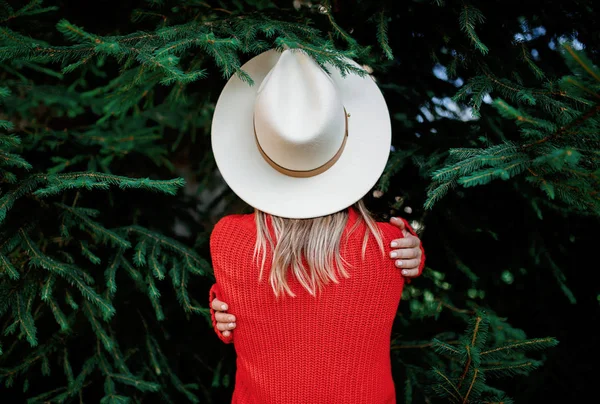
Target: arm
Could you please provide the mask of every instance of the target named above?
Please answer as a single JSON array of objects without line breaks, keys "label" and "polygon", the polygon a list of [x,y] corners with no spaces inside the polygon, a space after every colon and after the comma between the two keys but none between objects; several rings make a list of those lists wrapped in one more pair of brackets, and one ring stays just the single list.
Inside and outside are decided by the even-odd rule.
[{"label": "arm", "polygon": [[[422,273],[425,262],[425,253],[419,238],[406,220],[399,218],[391,218],[390,223],[403,231],[404,237],[392,241],[396,245],[391,245],[390,258],[396,260],[395,264],[398,268],[402,268],[403,275],[407,277],[407,281],[410,282],[410,278],[417,277]],[[227,304],[219,299],[218,297],[213,299],[211,294],[211,315],[214,326],[216,321],[215,332],[222,339],[233,335],[233,330],[236,326],[235,320],[235,316],[227,314]]]},{"label": "arm", "polygon": [[[214,283],[209,292],[209,301],[212,324],[215,332],[219,338],[225,343],[233,343],[233,335],[231,331],[228,331],[235,327],[235,318],[233,315],[225,313],[228,308],[226,304],[219,300],[220,292],[218,284]],[[233,323],[233,326],[229,325]]]},{"label": "arm", "polygon": [[228,310],[228,305],[221,301],[221,291],[219,283],[219,278],[222,273],[221,268],[219,249],[224,247],[219,245],[220,235],[223,231],[223,227],[228,221],[227,216],[216,222],[210,237],[210,251],[212,264],[216,282],[212,286],[209,292],[209,302],[210,314],[213,328],[219,339],[225,343],[233,343],[233,336],[229,329],[234,328],[229,325],[235,321],[235,316],[223,312]]}]

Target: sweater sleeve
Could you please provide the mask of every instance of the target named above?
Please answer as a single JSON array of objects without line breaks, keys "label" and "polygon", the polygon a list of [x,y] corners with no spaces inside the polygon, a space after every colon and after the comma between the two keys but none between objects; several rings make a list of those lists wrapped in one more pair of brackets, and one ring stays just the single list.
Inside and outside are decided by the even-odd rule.
[{"label": "sweater sleeve", "polygon": [[[222,233],[227,233],[227,226],[229,222],[228,217],[224,217],[216,223],[211,233],[210,240],[210,251],[214,274],[216,279],[209,292],[209,302],[210,314],[213,328],[219,339],[228,344],[233,342],[233,337],[234,333],[231,329],[229,336],[224,336],[221,331],[217,329],[217,322],[215,316],[216,312],[212,307],[212,301],[216,298],[223,301],[222,294],[219,284],[219,279],[222,273],[221,261],[220,259],[222,252],[219,248],[219,241],[222,237]],[[224,302],[228,304],[231,302]]]},{"label": "sweater sleeve", "polygon": [[233,331],[230,331],[230,336],[224,336],[221,331],[217,327],[217,322],[215,316],[215,311],[212,307],[212,301],[216,298],[221,300],[220,295],[220,291],[219,287],[217,283],[212,285],[212,286],[209,292],[209,304],[210,312],[213,328],[219,339],[220,339],[225,343],[233,343]]},{"label": "sweater sleeve", "polygon": [[[426,261],[425,251],[423,247],[423,246],[422,242],[420,247],[422,255],[420,264],[418,268],[418,275],[419,277],[422,273],[425,266],[425,259]],[[419,237],[414,230],[409,224],[407,220],[403,218],[400,219],[404,222],[406,228],[409,232],[411,234],[416,237]],[[407,278],[408,283],[410,283],[411,279]]]}]

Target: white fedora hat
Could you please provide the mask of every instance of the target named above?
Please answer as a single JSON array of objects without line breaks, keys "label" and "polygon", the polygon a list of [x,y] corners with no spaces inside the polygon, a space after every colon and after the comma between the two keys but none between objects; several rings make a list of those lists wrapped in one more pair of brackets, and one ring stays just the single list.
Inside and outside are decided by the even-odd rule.
[{"label": "white fedora hat", "polygon": [[[255,83],[252,87],[235,75],[231,77],[220,94],[214,112],[211,132],[213,153],[218,168],[225,181],[238,196],[252,207],[276,216],[301,219],[319,217],[343,210],[361,199],[376,184],[386,165],[389,156],[391,143],[391,125],[389,113],[383,95],[372,78],[351,73],[342,78],[337,68],[328,65],[329,75],[305,52],[298,50],[269,50],[253,58],[241,67],[251,76]],[[347,61],[360,68],[354,61]]]}]

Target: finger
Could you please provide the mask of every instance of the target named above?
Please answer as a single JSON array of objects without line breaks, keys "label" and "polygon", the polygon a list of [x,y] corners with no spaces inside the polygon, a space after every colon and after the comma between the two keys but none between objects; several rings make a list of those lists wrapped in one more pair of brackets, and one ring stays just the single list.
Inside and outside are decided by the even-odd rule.
[{"label": "finger", "polygon": [[221,331],[231,330],[235,328],[235,323],[217,323],[217,328],[220,332]]},{"label": "finger", "polygon": [[222,334],[223,336],[228,337],[230,336],[231,332],[229,331],[223,331]]},{"label": "finger", "polygon": [[420,239],[411,235],[406,237],[392,240],[391,244],[390,244],[392,248],[412,248],[419,247],[420,243]]},{"label": "finger", "polygon": [[216,298],[212,300],[211,306],[214,310],[221,311],[227,310],[228,308],[227,304],[223,302]]},{"label": "finger", "polygon": [[411,270],[418,269],[420,265],[420,259],[416,259],[418,260],[407,260],[403,261],[403,263],[401,267],[403,269]]},{"label": "finger", "polygon": [[403,269],[402,271],[402,275],[408,277],[416,277],[420,274],[419,273],[418,269],[413,269],[411,270],[407,269]]},{"label": "finger", "polygon": [[407,260],[396,260],[395,263],[396,267],[401,268],[413,268],[418,267],[420,260],[416,259],[409,259]]},{"label": "finger", "polygon": [[420,250],[417,248],[406,248],[408,249],[404,249],[392,250],[389,255],[392,259],[398,258],[399,259],[411,259],[418,258],[419,256]]},{"label": "finger", "polygon": [[396,226],[402,230],[405,230],[405,225],[404,221],[399,218],[395,217],[393,217],[390,219],[390,223]]},{"label": "finger", "polygon": [[236,320],[234,315],[229,314],[222,312],[216,312],[215,314],[215,318],[217,322],[229,323],[230,322],[235,322]]}]

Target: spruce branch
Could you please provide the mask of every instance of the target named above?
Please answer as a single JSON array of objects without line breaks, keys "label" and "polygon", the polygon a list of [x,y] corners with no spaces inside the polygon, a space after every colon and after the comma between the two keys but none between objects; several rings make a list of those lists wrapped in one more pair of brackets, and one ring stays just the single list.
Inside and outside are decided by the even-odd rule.
[{"label": "spruce branch", "polygon": [[187,284],[188,280],[187,276],[188,272],[183,265],[180,265],[174,262],[171,271],[170,269],[171,280],[179,302],[186,312],[205,315],[206,320],[210,322],[210,310],[206,308],[200,307],[193,305],[187,291]]},{"label": "spruce branch", "polygon": [[97,337],[98,341],[100,341],[108,352],[112,352],[114,342],[103,328],[99,321],[96,317],[91,305],[86,301],[84,301],[83,306],[84,312]]},{"label": "spruce branch", "polygon": [[386,56],[389,60],[393,60],[394,58],[392,51],[389,45],[388,33],[388,18],[386,14],[385,10],[381,10],[378,15],[377,33],[377,37],[379,44],[384,52]]},{"label": "spruce branch", "polygon": [[16,200],[27,194],[32,192],[34,188],[38,186],[38,184],[42,182],[43,178],[40,176],[34,175],[20,182],[16,188],[10,190],[0,197],[0,224],[5,220],[7,213],[13,206]]},{"label": "spruce branch", "polygon": [[577,52],[567,43],[563,44],[563,49],[567,52],[570,57],[566,59],[567,61],[571,59],[575,61],[587,73],[596,81],[600,82],[600,73],[590,60],[582,53]]},{"label": "spruce branch", "polygon": [[151,180],[147,178],[136,179],[115,175],[90,172],[77,172],[71,173],[48,175],[38,175],[49,186],[35,190],[34,195],[44,197],[51,196],[69,189],[77,189],[81,188],[88,189],[108,189],[109,186],[117,186],[121,189],[141,189],[174,195],[180,187],[184,185],[184,180],[181,178],[170,180]]},{"label": "spruce branch", "polygon": [[52,273],[48,275],[48,277],[46,281],[42,286],[40,296],[43,301],[48,301],[52,296],[52,292],[54,285],[55,281],[55,277]]},{"label": "spruce branch", "polygon": [[6,272],[8,274],[9,278],[13,280],[17,280],[20,278],[20,274],[18,270],[14,267],[9,258],[5,256],[2,254],[0,254],[0,269],[2,269],[2,272]]},{"label": "spruce branch", "polygon": [[[556,84],[548,83],[545,90],[530,89],[493,76],[487,67],[483,66],[484,75],[475,77],[455,95],[454,100],[462,100],[471,94],[474,108],[481,104],[481,95],[489,90],[491,85],[522,106],[516,108],[497,96],[492,104],[501,116],[515,121],[522,137],[521,141],[503,142],[510,147],[502,151],[502,146],[490,146],[474,154],[473,149],[451,150],[444,167],[430,173],[433,181],[428,190],[428,196],[425,206],[429,210],[450,188],[451,181],[464,187],[487,184],[496,179],[506,180],[520,177],[524,172],[535,173],[531,176],[524,176],[525,181],[533,184],[545,193],[550,200],[558,196],[564,205],[573,207],[582,213],[596,211],[600,208],[597,200],[593,200],[594,181],[580,180],[577,187],[570,184],[574,177],[582,177],[581,172],[590,173],[598,167],[592,160],[584,158],[579,148],[593,153],[596,142],[594,129],[598,124],[598,114],[600,107],[597,102],[598,95],[586,77],[596,72],[595,67],[583,56],[567,47],[564,53],[566,60],[571,60],[570,66],[572,70],[581,69],[577,79],[565,76]],[[552,120],[542,118],[526,111],[542,103],[552,116]],[[584,106],[588,109],[580,112]],[[571,170],[576,170],[577,174],[573,174]]]},{"label": "spruce branch", "polygon": [[[198,398],[191,390],[196,390],[199,388],[197,384],[193,383],[184,384],[182,381],[172,369],[169,364],[168,359],[162,351],[159,344],[155,338],[149,336],[149,332],[148,334],[147,341],[148,351],[153,353],[155,361],[153,361],[155,373],[157,376],[164,375],[168,375],[170,381],[177,391],[178,391],[185,395],[188,400],[193,403],[197,403],[200,402]],[[144,321],[145,328],[147,326]],[[161,371],[157,371],[158,368]]]},{"label": "spruce branch", "polygon": [[70,326],[69,322],[67,318],[58,305],[58,304],[52,297],[48,297],[45,302],[49,305],[54,317],[62,332],[67,332],[70,330]]},{"label": "spruce branch", "polygon": [[424,205],[424,209],[431,210],[435,204],[437,202],[443,198],[447,193],[457,185],[457,180],[450,180],[444,182],[436,181],[432,181],[428,187],[427,194],[427,199]]},{"label": "spruce branch", "polygon": [[438,339],[434,338],[431,344],[434,348],[437,353],[449,355],[454,356],[458,356],[461,352],[456,348],[449,344]]},{"label": "spruce branch", "polygon": [[435,385],[434,388],[440,390],[450,397],[455,402],[462,402],[462,396],[460,392],[458,387],[439,369],[433,368],[432,372],[435,378],[441,381],[442,383]]},{"label": "spruce branch", "polygon": [[474,7],[468,4],[464,4],[460,15],[459,22],[462,30],[467,34],[471,41],[474,46],[483,54],[487,54],[489,50],[481,41],[475,31],[475,26],[480,23],[484,23],[485,19],[481,11]]},{"label": "spruce branch", "polygon": [[149,258],[149,265],[151,269],[153,275],[159,280],[163,280],[165,276],[165,270],[163,266],[159,261],[158,256],[160,253],[160,246],[156,243],[152,245],[152,246]]},{"label": "spruce branch", "polygon": [[109,264],[105,270],[105,276],[106,286],[110,297],[116,293],[117,289],[116,277],[116,273],[118,269],[121,264],[123,255],[123,249],[119,249],[112,259]]},{"label": "spruce branch", "polygon": [[33,317],[30,310],[31,302],[34,296],[28,296],[17,292],[15,295],[15,303],[13,307],[13,317],[19,322],[21,331],[25,334],[27,340],[31,346],[35,346],[38,344],[36,336],[37,332],[37,328],[35,325]]},{"label": "spruce branch", "polygon": [[378,182],[377,189],[381,190],[384,193],[388,191],[390,182],[394,175],[404,167],[409,160],[410,157],[419,150],[415,148],[408,148],[392,152],[386,164],[386,168],[380,178]]},{"label": "spruce branch", "polygon": [[491,328],[505,323],[493,313],[478,310],[468,319],[468,326],[460,340],[456,345],[450,345],[435,339],[435,351],[453,359],[450,366],[446,370],[434,367],[431,371],[433,378],[438,382],[432,387],[435,391],[456,403],[479,402],[492,402],[506,395],[501,391],[486,384],[486,375],[503,376],[512,376],[516,374],[526,375],[537,367],[541,362],[525,357],[523,352],[545,349],[556,345],[556,341],[552,338],[539,338],[527,340],[522,332],[509,328],[505,331],[517,339],[503,344],[494,343],[501,340],[495,337],[503,332],[490,333]]},{"label": "spruce branch", "polygon": [[578,118],[572,121],[568,124],[558,129],[556,132],[537,141],[532,143],[524,144],[521,148],[525,149],[542,144],[549,141],[557,138],[569,132],[571,128],[578,126],[582,124],[586,121],[594,117],[600,113],[600,104],[595,105]]},{"label": "spruce branch", "polygon": [[[137,179],[114,175],[89,172],[75,172],[77,173],[54,174],[50,175],[44,174],[34,174],[21,181],[17,187],[4,194],[0,199],[0,223],[6,218],[6,214],[13,206],[17,199],[29,194],[42,198],[52,196],[71,189],[100,189],[105,190],[112,186],[117,186],[121,189],[129,189],[133,188],[165,193],[174,195],[180,187],[184,185],[184,180],[180,178],[169,180],[151,180],[147,178]],[[76,211],[71,210],[70,213],[77,215]]]},{"label": "spruce branch", "polygon": [[63,353],[62,360],[63,370],[67,379],[68,386],[70,386],[73,384],[74,380],[72,368],[69,359],[68,351],[65,346],[65,348],[63,348]]},{"label": "spruce branch", "polygon": [[[144,238],[142,240],[150,240],[163,248],[180,256],[185,260],[187,269],[189,269],[202,275],[211,271],[211,268],[207,261],[190,249],[181,243],[171,238],[151,231],[140,226],[128,226],[119,229],[116,231],[123,233],[133,233]],[[145,254],[143,254],[143,261],[145,264]],[[137,254],[137,247],[136,249],[136,256]]]},{"label": "spruce branch", "polygon": [[72,265],[62,263],[53,259],[40,251],[35,243],[29,237],[25,232],[21,231],[20,236],[22,240],[22,246],[29,256],[29,264],[34,267],[41,267],[59,276],[78,289],[83,296],[101,310],[103,318],[107,320],[114,314],[115,310],[110,302],[104,299],[92,288],[87,284],[93,281],[86,272]]},{"label": "spruce branch", "polygon": [[164,320],[165,317],[159,299],[161,295],[159,290],[155,285],[153,277],[148,274],[146,277],[146,281],[148,285],[148,295],[156,314],[157,320],[160,321]]},{"label": "spruce branch", "polygon": [[73,42],[77,42],[90,43],[98,44],[103,42],[99,36],[87,32],[82,28],[78,27],[64,19],[61,19],[57,24],[57,30],[63,34],[67,39]]},{"label": "spruce branch", "polygon": [[128,375],[112,373],[110,377],[116,381],[120,382],[120,383],[134,387],[140,391],[144,392],[148,392],[148,391],[152,392],[160,390],[160,385],[156,383],[146,381],[133,376],[134,375]]},{"label": "spruce branch", "polygon": [[507,351],[520,350],[528,351],[533,350],[541,350],[556,346],[559,342],[553,338],[548,337],[546,338],[541,338],[519,341],[496,347],[492,349],[482,351],[480,354],[481,356],[488,355],[492,356],[501,353],[506,353]]},{"label": "spruce branch", "polygon": [[32,168],[31,164],[30,164],[25,160],[19,156],[8,152],[0,151],[0,166],[5,166],[21,168],[28,170]]},{"label": "spruce branch", "polygon": [[539,68],[534,62],[531,57],[530,51],[524,42],[520,40],[519,45],[521,49],[521,54],[520,54],[522,61],[524,61],[537,78],[541,80],[545,78],[545,74],[542,69]]},{"label": "spruce branch", "polygon": [[25,5],[16,11],[7,3],[3,1],[2,4],[2,14],[0,14],[0,22],[4,23],[16,18],[26,16],[34,15],[57,10],[59,7],[53,6],[42,8],[41,7],[43,0],[31,0]]},{"label": "spruce branch", "polygon": [[122,256],[120,262],[125,271],[128,275],[134,282],[139,290],[145,291],[146,286],[144,282],[143,283],[143,278],[140,272],[123,257]]}]

